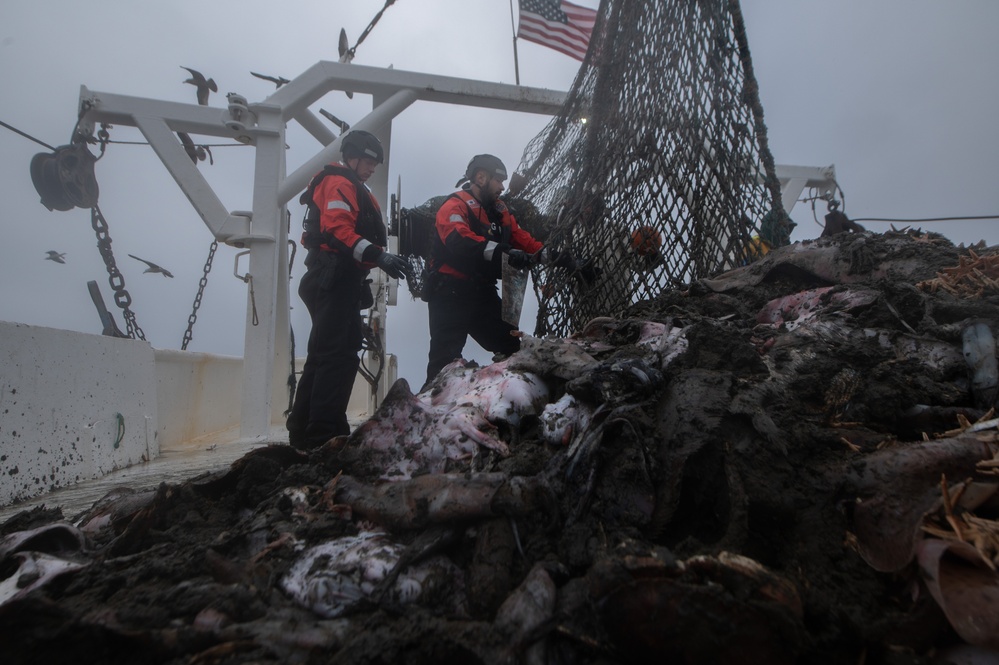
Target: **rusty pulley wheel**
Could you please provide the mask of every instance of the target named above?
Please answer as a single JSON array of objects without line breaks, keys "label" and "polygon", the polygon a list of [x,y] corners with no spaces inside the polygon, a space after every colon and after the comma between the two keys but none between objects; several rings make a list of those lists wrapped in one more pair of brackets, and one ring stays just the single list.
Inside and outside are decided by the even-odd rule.
[{"label": "rusty pulley wheel", "polygon": [[91,208],[97,204],[99,189],[94,171],[94,164],[97,158],[92,155],[83,142],[57,147],[53,153],[38,153],[31,159],[30,170],[32,181],[41,198],[41,203],[50,210],[68,211],[74,207]]}]

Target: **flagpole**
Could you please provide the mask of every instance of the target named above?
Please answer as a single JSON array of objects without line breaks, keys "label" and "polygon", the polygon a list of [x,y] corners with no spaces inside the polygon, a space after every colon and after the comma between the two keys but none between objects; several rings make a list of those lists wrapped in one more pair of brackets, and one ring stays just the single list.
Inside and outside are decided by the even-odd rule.
[{"label": "flagpole", "polygon": [[513,46],[515,70],[515,79],[518,86],[520,85],[519,72],[519,67],[517,45],[517,40],[516,29],[514,21],[514,15],[513,0],[510,0],[511,18],[511,24],[513,35]]}]

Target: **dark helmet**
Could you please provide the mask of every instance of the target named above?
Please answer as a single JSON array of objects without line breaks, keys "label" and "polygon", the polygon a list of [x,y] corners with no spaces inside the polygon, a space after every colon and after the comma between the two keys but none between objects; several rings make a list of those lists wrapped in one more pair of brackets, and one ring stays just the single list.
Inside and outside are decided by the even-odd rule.
[{"label": "dark helmet", "polygon": [[383,163],[384,157],[384,151],[381,142],[372,134],[366,131],[360,130],[352,130],[341,141],[341,153],[345,159],[349,159],[357,157],[367,157],[376,160],[379,164]]},{"label": "dark helmet", "polygon": [[494,177],[504,180],[508,177],[506,167],[499,158],[489,154],[475,155],[469,163],[465,173],[465,179],[471,181],[479,170],[484,170]]}]

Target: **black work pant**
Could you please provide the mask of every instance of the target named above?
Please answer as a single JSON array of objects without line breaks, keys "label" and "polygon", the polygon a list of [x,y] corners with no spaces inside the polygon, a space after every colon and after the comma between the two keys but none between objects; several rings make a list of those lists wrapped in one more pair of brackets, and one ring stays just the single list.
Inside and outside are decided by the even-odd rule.
[{"label": "black work pant", "polygon": [[359,364],[359,354],[363,340],[363,322],[360,312],[362,288],[368,288],[365,279],[367,271],[358,270],[350,259],[340,259],[344,263],[332,274],[328,262],[313,262],[300,282],[299,294],[310,314],[312,326],[308,341],[306,361],[297,388],[293,407],[287,421],[291,443],[303,447],[319,445],[333,437],[350,433],[346,412]]},{"label": "black work pant", "polygon": [[480,280],[462,280],[445,276],[428,303],[430,336],[430,346],[426,385],[430,383],[444,366],[460,357],[469,334],[483,349],[494,353],[511,354],[520,349],[520,339],[510,334],[517,328],[502,319],[502,305],[495,282]]}]

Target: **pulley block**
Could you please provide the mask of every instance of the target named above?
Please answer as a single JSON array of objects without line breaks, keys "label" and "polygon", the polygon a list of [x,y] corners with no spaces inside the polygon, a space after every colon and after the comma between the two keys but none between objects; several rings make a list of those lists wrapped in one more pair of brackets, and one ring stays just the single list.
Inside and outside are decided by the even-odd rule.
[{"label": "pulley block", "polygon": [[61,146],[50,153],[38,153],[32,159],[30,165],[31,178],[44,206],[50,210],[68,211],[74,207],[85,208],[92,208],[97,204],[99,189],[94,170],[94,164],[97,159],[87,148],[84,142]]}]

